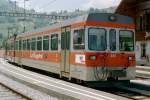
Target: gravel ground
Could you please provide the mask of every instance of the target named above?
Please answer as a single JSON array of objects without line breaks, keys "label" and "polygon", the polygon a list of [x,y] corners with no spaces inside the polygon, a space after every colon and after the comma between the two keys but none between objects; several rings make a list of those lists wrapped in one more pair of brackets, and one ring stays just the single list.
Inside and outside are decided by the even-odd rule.
[{"label": "gravel ground", "polygon": [[17,91],[22,94],[32,99],[33,100],[59,100],[55,97],[50,96],[45,93],[43,93],[37,90],[31,88],[25,85],[11,79],[7,77],[0,73],[0,83],[4,84],[14,90]]}]

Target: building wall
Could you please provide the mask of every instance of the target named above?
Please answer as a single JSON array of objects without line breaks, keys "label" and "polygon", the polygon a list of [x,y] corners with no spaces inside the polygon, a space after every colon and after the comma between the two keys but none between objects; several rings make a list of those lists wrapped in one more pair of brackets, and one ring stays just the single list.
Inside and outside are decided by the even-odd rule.
[{"label": "building wall", "polygon": [[[146,40],[148,41],[136,41],[136,57],[137,65],[150,65],[150,40]],[[145,45],[145,48],[143,48],[143,45]],[[145,53],[143,53],[144,51],[145,49]]]},{"label": "building wall", "polygon": [[[116,11],[116,13],[122,14],[125,15],[132,17],[135,21],[136,29],[136,56],[137,64],[150,65],[150,34],[147,38],[146,35],[147,31],[148,32],[150,33],[150,0],[122,0]],[[145,44],[145,48],[143,48],[143,44]],[[145,51],[144,56],[143,53],[144,49]]]},{"label": "building wall", "polygon": [[147,42],[146,53],[148,57],[148,61],[150,64],[150,40],[148,41]]}]

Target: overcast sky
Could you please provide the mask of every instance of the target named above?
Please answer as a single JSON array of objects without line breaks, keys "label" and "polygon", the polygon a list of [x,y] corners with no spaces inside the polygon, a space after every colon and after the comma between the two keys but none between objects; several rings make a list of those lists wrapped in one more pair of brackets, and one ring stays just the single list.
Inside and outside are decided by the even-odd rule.
[{"label": "overcast sky", "polygon": [[[90,8],[90,7],[102,9],[100,8],[106,8],[112,6],[117,6],[120,2],[122,0],[28,0],[30,1],[26,1],[26,7],[29,8],[33,8],[37,11],[47,12],[58,11],[65,10],[72,11],[79,8],[80,9],[85,10]],[[19,6],[22,6],[22,8],[24,3],[22,2],[25,0],[11,0],[13,1],[17,1]]]}]

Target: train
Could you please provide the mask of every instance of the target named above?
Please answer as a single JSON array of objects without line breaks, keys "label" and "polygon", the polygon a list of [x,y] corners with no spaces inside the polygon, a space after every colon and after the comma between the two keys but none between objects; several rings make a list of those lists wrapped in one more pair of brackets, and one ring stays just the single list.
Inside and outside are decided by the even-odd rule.
[{"label": "train", "polygon": [[56,23],[47,27],[36,29],[32,31],[23,33],[16,35],[11,36],[7,41],[6,59],[10,62],[15,63],[19,65],[23,65],[42,70],[56,74],[61,77],[59,78],[64,77],[70,80],[73,78],[79,80],[90,82],[107,81],[111,79],[116,80],[130,80],[135,78],[135,68],[136,64],[135,57],[135,27],[133,19],[127,16],[117,14],[107,13],[90,13],[69,19],[59,23]]}]

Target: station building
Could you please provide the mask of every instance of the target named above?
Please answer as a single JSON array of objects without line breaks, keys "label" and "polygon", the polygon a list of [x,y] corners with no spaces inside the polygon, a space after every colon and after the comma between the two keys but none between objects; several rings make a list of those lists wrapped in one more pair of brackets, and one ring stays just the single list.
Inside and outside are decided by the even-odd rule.
[{"label": "station building", "polygon": [[117,8],[116,13],[129,16],[133,18],[135,22],[136,28],[136,35],[135,33],[136,41],[136,56],[137,64],[142,65],[150,65],[150,0],[122,0]]}]

